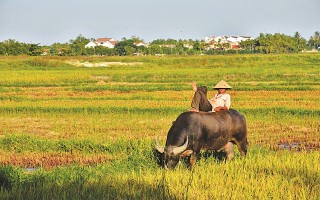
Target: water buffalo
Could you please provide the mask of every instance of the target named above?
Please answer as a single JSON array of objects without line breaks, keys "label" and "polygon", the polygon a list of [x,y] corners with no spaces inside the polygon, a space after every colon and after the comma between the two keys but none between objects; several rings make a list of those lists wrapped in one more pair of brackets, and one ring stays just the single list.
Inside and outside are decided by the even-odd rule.
[{"label": "water buffalo", "polygon": [[168,133],[165,147],[160,147],[157,140],[156,149],[163,155],[164,165],[170,169],[175,168],[181,157],[189,157],[190,168],[192,168],[196,161],[198,155],[201,149],[206,150],[219,150],[223,149],[227,155],[227,159],[233,159],[234,155],[233,146],[233,142],[237,145],[240,152],[243,157],[246,155],[248,142],[247,141],[247,134],[246,121],[243,115],[242,115],[236,110],[231,109],[223,111],[209,113],[205,112],[185,112],[179,115],[177,119],[173,123]]}]

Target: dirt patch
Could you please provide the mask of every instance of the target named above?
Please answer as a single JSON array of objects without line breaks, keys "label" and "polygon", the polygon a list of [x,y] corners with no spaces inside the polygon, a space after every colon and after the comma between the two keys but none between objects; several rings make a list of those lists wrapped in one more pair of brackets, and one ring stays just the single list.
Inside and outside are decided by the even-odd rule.
[{"label": "dirt patch", "polygon": [[53,136],[58,134],[50,130],[51,126],[46,119],[34,118],[29,117],[23,118],[3,118],[2,116],[0,126],[1,127],[0,134],[4,134],[8,131],[5,130],[10,130],[10,132],[21,132],[35,135],[48,136],[48,137]]},{"label": "dirt patch", "polygon": [[96,85],[106,85],[107,83],[105,81],[101,80],[97,82]]},{"label": "dirt patch", "polygon": [[127,66],[131,66],[140,65],[144,63],[138,62],[131,62],[127,63],[123,62],[100,62],[92,63],[88,62],[72,61],[66,61],[66,63],[79,67],[107,67],[113,65]]},{"label": "dirt patch", "polygon": [[110,80],[113,78],[109,76],[92,76],[92,79],[97,80]]},{"label": "dirt patch", "polygon": [[110,82],[107,84],[112,85],[156,85],[154,84],[159,85],[165,85],[169,83],[161,83],[145,82]]},{"label": "dirt patch", "polygon": [[110,156],[102,154],[103,155],[86,155],[66,153],[45,153],[47,154],[39,153],[27,153],[29,154],[21,153],[8,153],[2,152],[0,155],[0,164],[3,165],[17,166],[27,168],[42,168],[49,169],[53,167],[61,166],[65,166],[73,164],[78,164],[88,166],[92,166],[101,163],[105,163],[114,160],[114,158]]},{"label": "dirt patch", "polygon": [[267,81],[269,82],[263,81],[258,81],[260,82],[256,81],[246,81],[248,82],[243,82],[244,84],[253,85],[251,86],[256,86],[260,84],[279,84],[279,82],[273,81]]}]

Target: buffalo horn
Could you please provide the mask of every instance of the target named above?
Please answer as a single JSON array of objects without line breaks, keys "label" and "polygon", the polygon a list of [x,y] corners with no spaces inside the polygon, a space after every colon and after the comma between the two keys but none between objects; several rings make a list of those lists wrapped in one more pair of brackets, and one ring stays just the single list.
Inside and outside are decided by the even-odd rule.
[{"label": "buffalo horn", "polygon": [[173,148],[173,150],[172,150],[175,156],[176,155],[177,155],[181,153],[187,149],[188,143],[188,136],[187,139],[185,143],[186,144],[181,145],[183,146]]},{"label": "buffalo horn", "polygon": [[156,150],[161,153],[165,152],[164,151],[164,147],[162,147],[160,146],[158,140],[158,136],[156,139]]}]

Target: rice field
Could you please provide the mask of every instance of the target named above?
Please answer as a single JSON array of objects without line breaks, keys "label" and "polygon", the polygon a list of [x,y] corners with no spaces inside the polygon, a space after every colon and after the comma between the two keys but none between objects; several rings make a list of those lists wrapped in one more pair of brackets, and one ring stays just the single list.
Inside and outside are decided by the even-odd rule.
[{"label": "rice field", "polygon": [[[0,57],[0,199],[320,199],[320,54],[284,54],[282,55],[225,55],[221,56],[153,57],[145,56],[135,57]],[[234,87],[230,92],[232,100],[232,107],[244,114],[247,120],[249,148],[247,158],[243,160],[237,150],[234,161],[226,161],[215,152],[203,152],[194,169],[190,170],[183,161],[177,169],[171,171],[163,169],[158,165],[154,150],[155,138],[159,137],[163,145],[172,122],[179,114],[189,109],[193,93],[190,85],[192,80],[211,89],[221,78]],[[209,90],[208,97],[213,96],[215,91]]]}]

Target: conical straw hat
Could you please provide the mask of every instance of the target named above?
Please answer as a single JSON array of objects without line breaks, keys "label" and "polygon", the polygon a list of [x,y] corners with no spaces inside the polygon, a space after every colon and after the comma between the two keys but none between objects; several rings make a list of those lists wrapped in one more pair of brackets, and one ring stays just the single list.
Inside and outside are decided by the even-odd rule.
[{"label": "conical straw hat", "polygon": [[228,83],[223,80],[222,80],[213,88],[216,89],[231,89],[232,88]]}]

